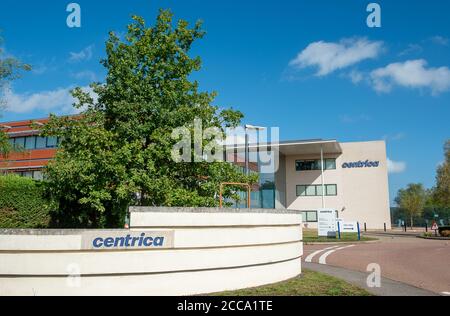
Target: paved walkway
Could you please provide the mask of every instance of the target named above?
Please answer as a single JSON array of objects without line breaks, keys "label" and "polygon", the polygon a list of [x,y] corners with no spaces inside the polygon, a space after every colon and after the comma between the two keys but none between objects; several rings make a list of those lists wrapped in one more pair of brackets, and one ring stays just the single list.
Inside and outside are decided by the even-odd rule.
[{"label": "paved walkway", "polygon": [[327,265],[303,262],[303,268],[333,276],[364,289],[373,294],[379,296],[438,296],[435,293],[396,281],[381,277],[381,287],[377,288],[369,288],[366,281],[368,277],[368,273],[365,273]]}]

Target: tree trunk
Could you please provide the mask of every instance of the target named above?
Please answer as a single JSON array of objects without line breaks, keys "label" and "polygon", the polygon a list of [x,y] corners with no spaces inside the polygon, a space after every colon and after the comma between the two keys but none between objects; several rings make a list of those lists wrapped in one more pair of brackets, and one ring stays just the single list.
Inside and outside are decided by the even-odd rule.
[{"label": "tree trunk", "polygon": [[411,214],[410,220],[411,226],[411,231],[413,228],[413,217]]}]

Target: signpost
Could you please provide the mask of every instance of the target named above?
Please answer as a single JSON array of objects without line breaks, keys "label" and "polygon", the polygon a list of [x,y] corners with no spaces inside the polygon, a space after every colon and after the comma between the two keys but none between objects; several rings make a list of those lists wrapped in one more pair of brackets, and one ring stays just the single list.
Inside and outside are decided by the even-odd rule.
[{"label": "signpost", "polygon": [[336,211],[333,209],[319,209],[318,212],[318,236],[321,237],[336,237]]},{"label": "signpost", "polygon": [[357,233],[358,231],[358,223],[356,222],[342,222],[340,228],[342,233]]},{"label": "signpost", "polygon": [[437,238],[437,231],[439,230],[439,226],[438,225],[434,220],[431,230],[434,230],[435,231],[435,235]]},{"label": "signpost", "polygon": [[342,220],[338,219],[337,221],[338,233],[339,239],[341,239],[341,233],[357,233],[358,235],[358,240],[361,240],[361,238],[359,222],[345,222]]}]

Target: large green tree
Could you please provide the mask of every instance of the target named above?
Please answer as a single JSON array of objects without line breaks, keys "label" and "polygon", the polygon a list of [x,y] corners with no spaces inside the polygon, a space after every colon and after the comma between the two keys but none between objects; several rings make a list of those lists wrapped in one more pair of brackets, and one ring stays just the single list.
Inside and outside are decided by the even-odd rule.
[{"label": "large green tree", "polygon": [[[242,113],[230,109],[222,110],[212,105],[215,93],[200,92],[198,82],[191,79],[191,74],[201,68],[200,57],[191,58],[189,53],[194,42],[205,35],[198,21],[191,29],[186,21],[180,20],[174,26],[172,13],[161,9],[154,26],[147,27],[143,18],[134,16],[124,41],[111,32],[106,44],[106,57],[102,62],[107,71],[106,82],[92,85],[93,94],[76,88],[72,93],[78,101],[75,106],[84,110],[80,117],[52,117],[45,130],[45,135],[58,135],[61,140],[61,149],[47,170],[48,193],[59,202],[59,210],[55,217],[59,225],[72,226],[107,227],[122,225],[127,207],[131,204],[153,206],[217,206],[220,182],[239,182],[252,183],[257,180],[255,176],[247,177],[227,162],[175,162],[172,158],[172,150],[177,141],[171,137],[174,130],[183,126],[193,131],[195,119],[201,120],[204,129],[214,127],[221,130],[238,125],[242,117]],[[235,196],[234,187],[227,187],[225,197]],[[202,140],[204,146],[209,140]]]},{"label": "large green tree", "polygon": [[436,185],[433,189],[433,202],[439,207],[443,208],[450,209],[450,140],[448,140],[444,146],[445,158],[444,162],[438,167],[437,172],[436,181]]},{"label": "large green tree", "polygon": [[[0,115],[7,102],[4,97],[4,93],[10,81],[15,79],[19,77],[20,71],[25,70],[29,70],[32,68],[28,65],[22,63],[13,57],[9,57],[5,56],[4,51],[2,44],[3,42],[1,37],[0,40]],[[0,155],[6,155],[13,149],[8,141],[8,137],[0,127]]]},{"label": "large green tree", "polygon": [[420,216],[424,209],[428,196],[426,189],[424,188],[422,184],[410,184],[404,189],[400,189],[395,200],[398,206],[403,210],[410,220],[410,225],[413,229],[414,221],[414,217]]}]

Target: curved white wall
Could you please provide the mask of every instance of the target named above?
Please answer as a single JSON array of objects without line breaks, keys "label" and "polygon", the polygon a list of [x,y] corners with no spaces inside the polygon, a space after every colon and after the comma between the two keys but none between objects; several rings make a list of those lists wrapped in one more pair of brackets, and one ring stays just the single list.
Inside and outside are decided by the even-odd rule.
[{"label": "curved white wall", "polygon": [[301,273],[302,239],[301,216],[298,212],[278,210],[241,210],[169,208],[131,208],[131,230],[94,231],[98,234],[119,233],[163,232],[174,236],[169,247],[141,249],[131,248],[93,250],[83,247],[83,235],[92,235],[93,231],[57,230],[53,231],[0,231],[0,295],[185,295],[207,293],[262,285],[288,279]]}]

